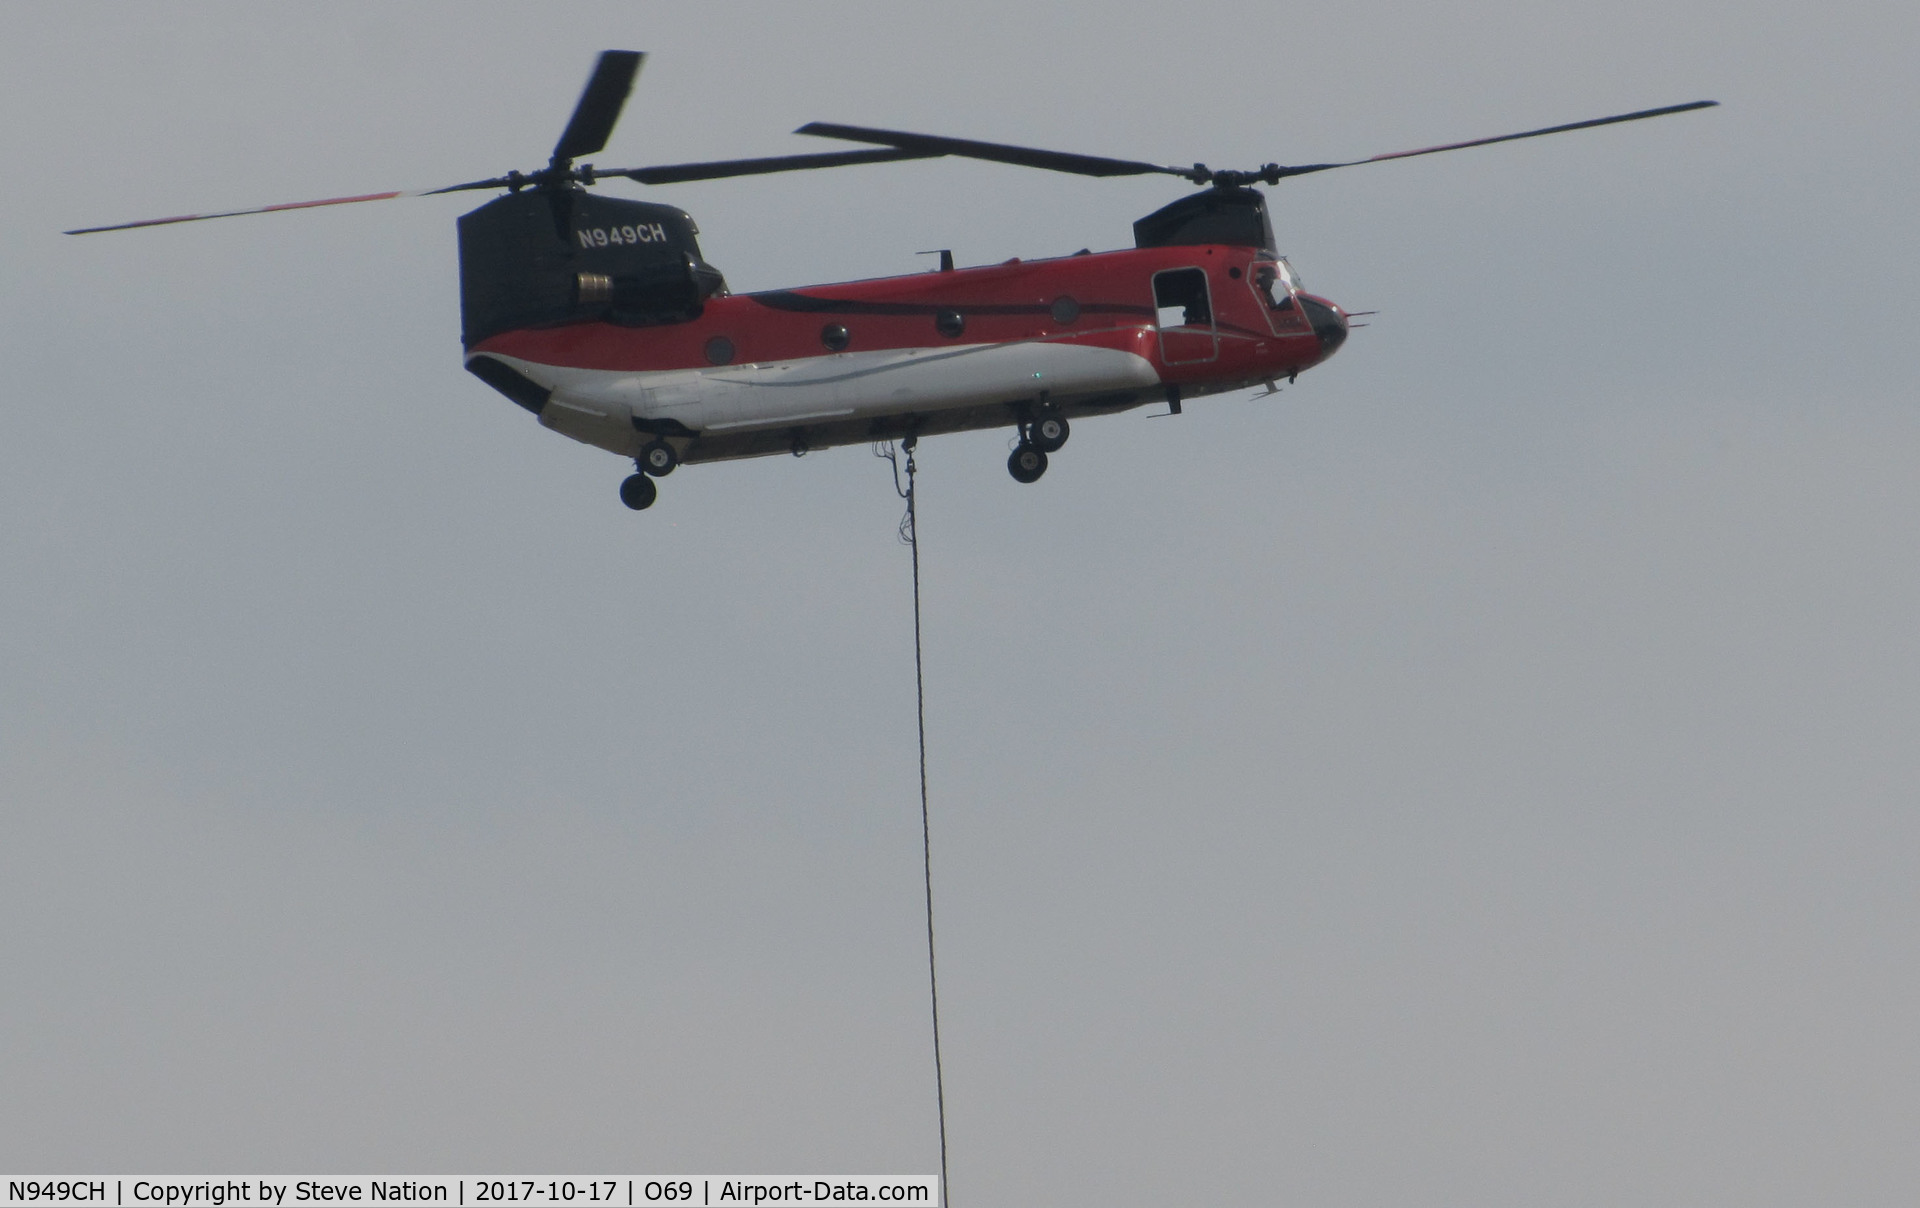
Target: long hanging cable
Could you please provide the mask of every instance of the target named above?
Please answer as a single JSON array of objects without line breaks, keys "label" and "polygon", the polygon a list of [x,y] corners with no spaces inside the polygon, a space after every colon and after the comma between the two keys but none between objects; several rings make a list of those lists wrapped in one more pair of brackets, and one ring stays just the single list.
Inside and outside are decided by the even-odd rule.
[{"label": "long hanging cable", "polygon": [[906,455],[904,488],[900,484],[899,467],[891,445],[875,447],[875,453],[893,464],[896,491],[906,500],[907,509],[899,527],[900,539],[910,548],[912,569],[917,718],[919,761],[920,798],[923,827],[923,857],[932,1033],[941,1165],[941,1208],[948,1206],[948,1156],[944,1109],[944,1089],[941,1059],[931,873],[930,820],[928,801],[922,644],[920,577],[917,540],[915,436],[909,434],[900,443]]}]

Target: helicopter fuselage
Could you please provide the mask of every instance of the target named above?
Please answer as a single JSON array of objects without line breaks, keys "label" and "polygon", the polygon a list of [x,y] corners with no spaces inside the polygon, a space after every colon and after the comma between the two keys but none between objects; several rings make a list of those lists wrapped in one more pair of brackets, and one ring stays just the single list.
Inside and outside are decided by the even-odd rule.
[{"label": "helicopter fuselage", "polygon": [[1325,360],[1346,337],[1346,316],[1336,305],[1300,291],[1286,262],[1256,248],[1219,244],[1130,249],[769,292],[709,297],[692,318],[666,323],[573,322],[498,332],[469,346],[467,366],[560,433],[628,457],[662,439],[687,463],[757,456],[915,435],[1028,424],[1042,411],[1064,417],[1103,413],[1277,382]]}]

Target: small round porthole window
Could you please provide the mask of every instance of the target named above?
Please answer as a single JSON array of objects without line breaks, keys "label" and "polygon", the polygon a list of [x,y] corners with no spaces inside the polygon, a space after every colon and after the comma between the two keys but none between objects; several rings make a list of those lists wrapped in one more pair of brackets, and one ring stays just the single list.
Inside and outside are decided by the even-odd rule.
[{"label": "small round porthole window", "polygon": [[847,348],[850,342],[850,334],[846,326],[839,324],[829,324],[822,328],[820,335],[821,342],[826,349],[833,352],[838,352]]},{"label": "small round porthole window", "polygon": [[954,339],[965,331],[965,315],[957,309],[942,309],[935,314],[935,329],[943,336]]},{"label": "small round porthole window", "polygon": [[1051,315],[1055,323],[1062,326],[1072,325],[1081,314],[1080,304],[1072,296],[1062,295],[1054,300],[1051,307]]},{"label": "small round porthole window", "polygon": [[710,364],[717,366],[733,363],[736,353],[735,346],[729,338],[724,336],[714,336],[707,341],[704,347],[705,356]]}]

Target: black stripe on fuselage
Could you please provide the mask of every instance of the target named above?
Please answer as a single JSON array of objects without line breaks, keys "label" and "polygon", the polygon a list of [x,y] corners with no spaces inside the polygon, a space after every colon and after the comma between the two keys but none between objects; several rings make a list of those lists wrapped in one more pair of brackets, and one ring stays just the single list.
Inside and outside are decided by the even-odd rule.
[{"label": "black stripe on fuselage", "polygon": [[465,363],[468,371],[519,405],[536,415],[541,413],[551,395],[551,391],[541,386],[506,364],[489,356],[481,355],[472,357]]},{"label": "black stripe on fuselage", "polygon": [[[1051,315],[1052,303],[1012,304],[980,304],[945,302],[916,303],[880,302],[851,299],[823,298],[792,291],[783,290],[744,295],[770,309],[802,313],[908,316],[933,316],[944,311],[953,311],[965,315]],[[1080,303],[1080,314],[1136,315],[1152,317],[1153,309],[1126,303]]]}]

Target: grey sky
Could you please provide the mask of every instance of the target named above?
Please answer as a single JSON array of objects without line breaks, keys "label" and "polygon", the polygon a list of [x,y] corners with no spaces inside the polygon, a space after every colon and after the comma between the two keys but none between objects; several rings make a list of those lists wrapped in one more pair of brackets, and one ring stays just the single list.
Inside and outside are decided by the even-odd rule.
[{"label": "grey sky", "polygon": [[[1004,433],[931,439],[921,450],[932,800],[954,1193],[963,1204],[1322,1204],[1909,1203],[1920,1186],[1920,877],[1919,427],[1912,373],[1917,18],[1911,5],[1606,5],[647,5],[8,6],[0,56],[8,204],[0,504],[0,1165],[11,1171],[934,1171],[937,1166],[926,1033],[907,566],[886,469],[862,448],[680,471],[645,516],[618,506],[619,460],[551,434],[460,370],[452,221],[472,198],[423,199],[70,240],[69,226],[466,179],[540,164],[599,48],[652,51],[605,166],[822,149],[785,132],[818,118],[1216,167],[1351,157],[1710,96],[1718,111],[1296,180],[1271,193],[1283,245],[1315,291],[1380,316],[1279,398],[1202,400],[1179,419],[1087,421],[1035,487],[1006,478]],[[964,264],[1111,247],[1182,186],[943,161],[649,190],[697,216],[707,257],[741,290],[913,271],[944,246]]]}]

